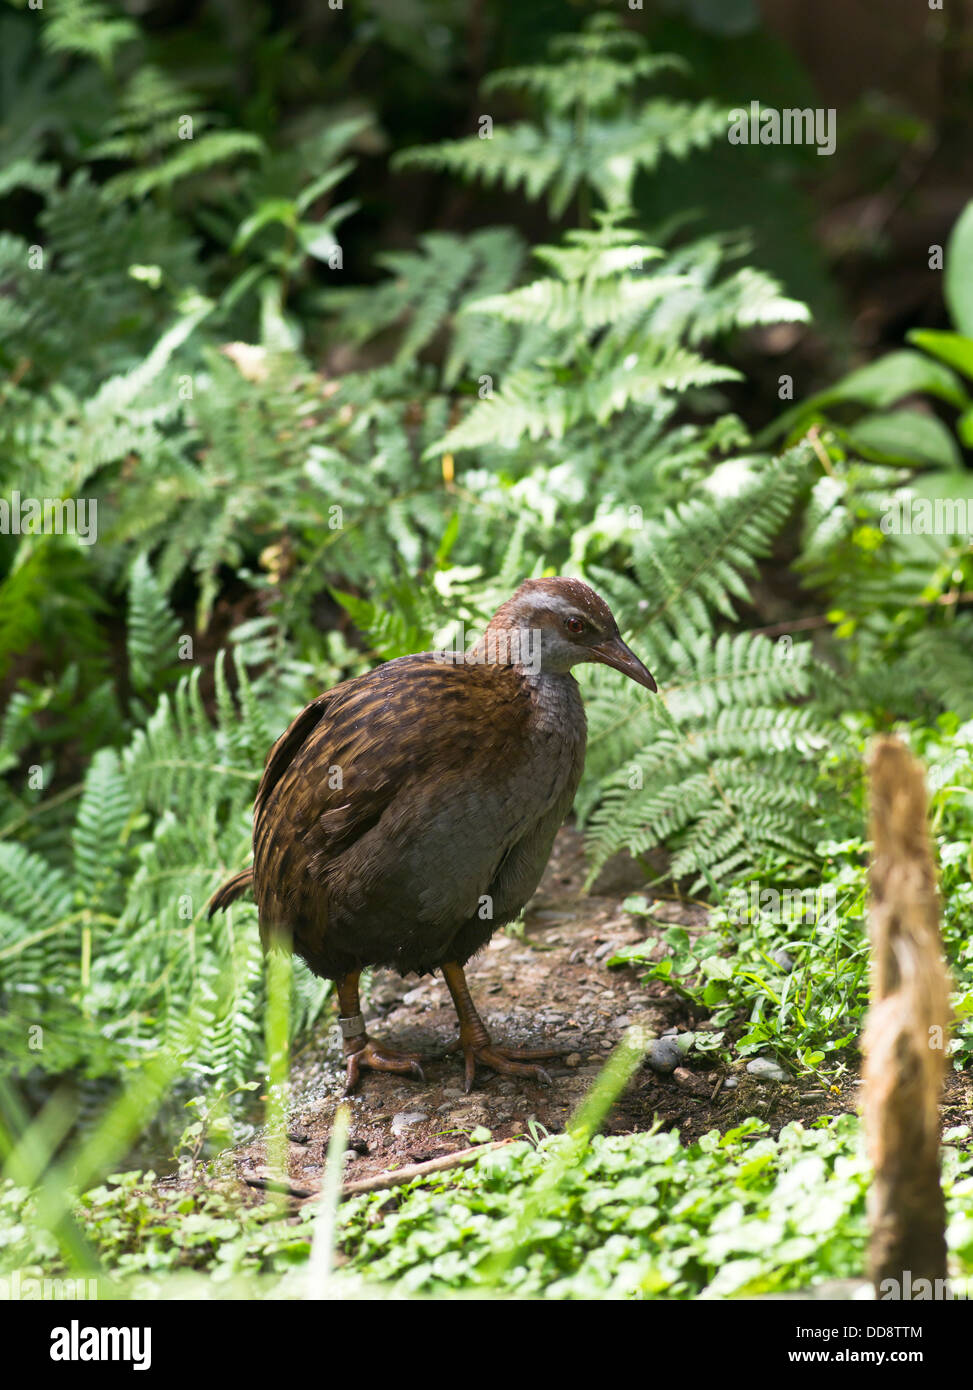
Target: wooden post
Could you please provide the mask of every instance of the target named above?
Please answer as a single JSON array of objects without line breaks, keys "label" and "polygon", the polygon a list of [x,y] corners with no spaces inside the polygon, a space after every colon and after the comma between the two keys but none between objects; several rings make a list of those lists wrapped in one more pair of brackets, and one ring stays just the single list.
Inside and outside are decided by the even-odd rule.
[{"label": "wooden post", "polygon": [[936,875],[928,830],[922,768],[896,738],[882,738],[876,742],[869,763],[872,854],[870,915],[872,1002],[865,1028],[864,1111],[868,1148],[875,1172],[869,1195],[870,1242],[869,1273],[879,1298],[909,1297],[909,1281],[946,1279],[945,1213],[939,1166],[939,1111],[949,1027],[949,979],[943,962]]}]

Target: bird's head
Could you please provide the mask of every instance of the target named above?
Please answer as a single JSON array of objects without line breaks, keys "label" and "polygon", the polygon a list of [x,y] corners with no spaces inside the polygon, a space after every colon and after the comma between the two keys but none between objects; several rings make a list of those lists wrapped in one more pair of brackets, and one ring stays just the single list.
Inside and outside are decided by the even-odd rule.
[{"label": "bird's head", "polygon": [[584,662],[596,662],[610,666],[652,691],[658,690],[653,677],[622,639],[610,608],[596,592],[580,580],[562,577],[525,580],[492,618],[478,647],[487,652],[500,650],[505,643],[519,654],[508,658],[528,667],[531,655],[536,655],[540,671],[561,674]]}]

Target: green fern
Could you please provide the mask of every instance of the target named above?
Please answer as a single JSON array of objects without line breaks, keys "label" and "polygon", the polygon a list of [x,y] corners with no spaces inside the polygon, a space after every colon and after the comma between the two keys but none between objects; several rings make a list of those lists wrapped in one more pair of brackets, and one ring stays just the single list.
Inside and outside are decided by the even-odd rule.
[{"label": "green fern", "polygon": [[377,263],[393,277],[372,288],[359,287],[329,292],[323,302],[336,313],[336,335],[359,344],[393,328],[399,330],[394,362],[405,366],[443,330],[452,331],[448,351],[443,367],[443,386],[451,389],[475,364],[476,374],[492,373],[509,362],[519,335],[483,315],[464,316],[458,323],[452,317],[471,301],[510,289],[518,278],[525,255],[524,243],[510,228],[491,228],[463,237],[450,233],[428,233],[419,238],[419,252],[392,252],[377,256]]},{"label": "green fern", "polygon": [[576,230],[567,233],[563,245],[539,247],[536,253],[556,274],[505,293],[465,303],[459,317],[469,314],[532,327],[547,334],[544,366],[509,367],[496,389],[477,402],[456,425],[430,447],[430,453],[497,446],[512,450],[523,440],[561,439],[586,421],[601,426],[630,410],[649,413],[664,410],[667,397],[688,395],[739,377],[735,369],[709,361],[689,345],[768,318],[792,319],[807,316],[804,307],[781,296],[775,281],[756,272],[739,272],[727,282],[717,280],[711,258],[722,254],[715,239],[672,257],[648,245],[614,215],[600,218],[596,231]]},{"label": "green fern", "polygon": [[794,707],[811,695],[818,672],[805,645],[784,650],[762,637],[743,633],[712,638],[703,633],[689,648],[673,642],[664,661],[661,648],[654,663],[663,694],[659,701],[639,700],[613,680],[599,679],[600,689],[587,701],[590,727],[588,767],[579,802],[580,813],[591,812],[587,841],[592,879],[611,856],[624,848],[636,856],[664,842],[672,848],[670,872],[674,878],[692,877],[694,892],[712,879],[725,882],[746,866],[757,866],[771,853],[801,869],[813,864],[827,796],[818,772],[823,751],[839,751],[846,741],[834,722],[814,707]]},{"label": "green fern", "polygon": [[75,891],[78,902],[87,912],[94,914],[113,904],[117,905],[121,863],[133,810],[132,790],[114,750],[106,747],[95,754],[88,768],[72,834]]},{"label": "green fern", "polygon": [[639,104],[634,90],[643,80],[682,66],[677,57],[645,54],[643,37],[621,28],[612,16],[596,16],[581,35],[563,35],[551,49],[558,62],[492,74],[487,90],[513,86],[531,91],[546,110],[540,123],[493,127],[483,138],[478,136],[405,151],[396,158],[398,167],[432,167],[509,189],[521,188],[533,200],[547,193],[551,215],[559,219],[576,193],[594,190],[609,210],[630,206],[636,173],[654,169],[664,155],[680,158],[717,140],[726,130],[726,113],[710,102],[685,103],[663,98]]},{"label": "green fern", "polygon": [[[71,1046],[85,1047],[85,1028],[97,1028],[105,1043],[87,1065],[111,1070],[135,1050],[142,1052],[197,1037],[190,1073],[240,1083],[261,1066],[263,977],[255,910],[248,904],[210,922],[205,916],[206,901],[222,875],[248,855],[249,810],[265,752],[309,691],[275,675],[254,680],[236,664],[237,698],[231,694],[222,653],[214,668],[216,723],[200,697],[200,669],[182,680],[173,695],[163,695],[151,717],[120,755],[106,747],[91,760],[68,833],[68,859],[55,848],[45,855],[18,844],[0,841],[0,991],[3,1041],[12,1069],[71,1065]],[[35,1017],[61,1041],[49,1054],[30,1050],[27,1028]],[[301,989],[300,1018],[319,1008],[324,995],[316,982]]]}]

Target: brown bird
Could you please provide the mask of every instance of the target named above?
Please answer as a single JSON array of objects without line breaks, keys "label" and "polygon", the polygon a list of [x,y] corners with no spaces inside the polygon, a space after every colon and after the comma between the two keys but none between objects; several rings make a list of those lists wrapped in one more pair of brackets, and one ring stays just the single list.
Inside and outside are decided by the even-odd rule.
[{"label": "brown bird", "polygon": [[548,1079],[536,1061],[557,1054],[495,1046],[473,1004],[462,968],[501,925],[515,919],[541,880],[558,829],[572,806],[584,763],[586,723],[580,692],[570,668],[582,662],[603,662],[655,692],[655,680],[623,641],[608,605],[583,581],[561,577],[526,580],[496,612],[479,642],[467,653],[426,653],[398,658],[320,695],[300,713],[271,749],[254,804],[253,865],[229,880],[213,895],[209,913],[223,908],[252,886],[263,945],[290,944],[314,973],[336,982],[349,1092],[364,1067],[423,1076],[418,1060],[369,1037],[360,1011],[359,976],[365,966],[391,966],[403,974],[441,969],[457,1010],[468,1092],[479,1062],[500,1072]]}]

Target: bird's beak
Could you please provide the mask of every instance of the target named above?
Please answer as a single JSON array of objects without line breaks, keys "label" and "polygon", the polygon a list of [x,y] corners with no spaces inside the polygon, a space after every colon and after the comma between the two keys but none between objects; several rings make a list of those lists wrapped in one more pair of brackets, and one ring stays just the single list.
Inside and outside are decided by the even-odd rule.
[{"label": "bird's beak", "polygon": [[617,635],[589,648],[593,659],[617,670],[651,691],[657,692],[657,685],[651,674],[620,637]]}]

